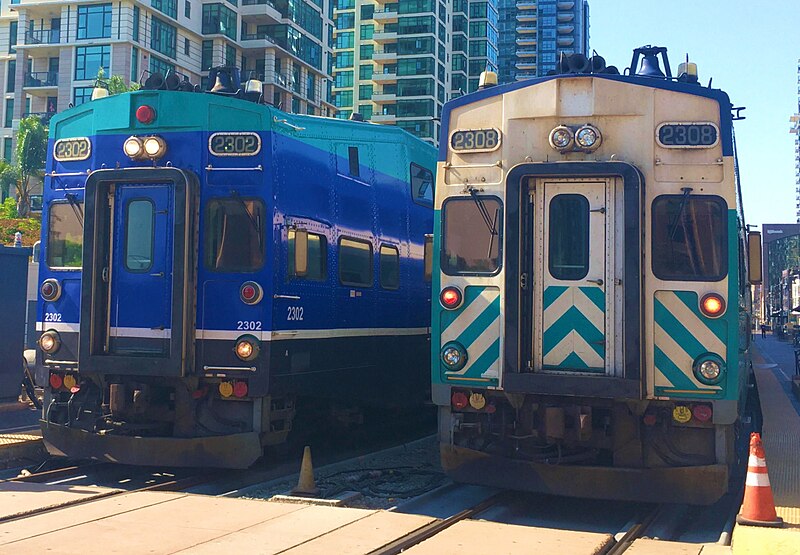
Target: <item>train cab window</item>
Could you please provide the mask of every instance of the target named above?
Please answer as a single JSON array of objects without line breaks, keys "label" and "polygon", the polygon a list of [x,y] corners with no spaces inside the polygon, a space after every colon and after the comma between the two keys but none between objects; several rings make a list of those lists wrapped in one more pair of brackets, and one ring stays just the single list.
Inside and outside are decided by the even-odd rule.
[{"label": "train cab window", "polygon": [[380,284],[382,288],[394,290],[399,288],[400,273],[399,252],[396,247],[388,245],[381,245],[379,253],[380,255],[379,265],[380,271]]},{"label": "train cab window", "polygon": [[339,269],[339,279],[341,284],[345,285],[365,287],[371,286],[372,282],[373,255],[372,246],[369,242],[346,238],[340,238],[339,245],[338,263]]},{"label": "train cab window", "polygon": [[433,173],[429,170],[422,167],[412,162],[410,166],[411,188],[412,198],[416,203],[428,206],[433,206],[433,196],[434,188]]},{"label": "train cab window", "polygon": [[701,281],[719,281],[727,274],[727,213],[725,201],[717,196],[684,195],[665,195],[657,197],[653,202],[652,215],[652,266],[654,275],[661,280]]},{"label": "train cab window", "polygon": [[264,203],[258,199],[249,199],[236,196],[222,199],[209,200],[206,210],[204,241],[204,257],[206,267],[212,271],[225,272],[251,272],[260,269],[264,263],[264,244],[265,210]]},{"label": "train cab window", "polygon": [[360,175],[360,171],[359,156],[358,147],[348,147],[349,171],[350,176],[358,178]]},{"label": "train cab window", "polygon": [[152,201],[148,199],[134,199],[129,202],[127,206],[125,242],[125,266],[127,270],[134,272],[146,272],[152,267],[154,246],[154,225],[155,209]]},{"label": "train cab window", "polygon": [[589,267],[589,202],[585,196],[574,194],[561,194],[553,197],[549,205],[548,246],[548,268],[552,277],[559,280],[571,281],[583,279],[588,273]]},{"label": "train cab window", "polygon": [[500,268],[500,250],[502,223],[502,212],[500,200],[494,197],[485,197],[476,195],[472,197],[450,199],[443,206],[443,242],[441,258],[441,268],[447,274],[493,274]]},{"label": "train cab window", "polygon": [[49,205],[49,212],[47,246],[47,265],[52,268],[80,268],[82,264],[83,224],[83,204],[76,202],[60,202]]},{"label": "train cab window", "polygon": [[288,274],[291,278],[298,279],[305,279],[315,281],[325,281],[327,277],[327,269],[326,265],[327,255],[327,241],[326,237],[318,234],[308,233],[308,263],[306,275],[301,276],[297,276],[295,269],[295,229],[288,229]]}]

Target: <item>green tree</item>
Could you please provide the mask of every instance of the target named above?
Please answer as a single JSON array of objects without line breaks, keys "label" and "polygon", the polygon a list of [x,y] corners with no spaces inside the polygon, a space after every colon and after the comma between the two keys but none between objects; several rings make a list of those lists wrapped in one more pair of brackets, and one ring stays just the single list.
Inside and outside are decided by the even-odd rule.
[{"label": "green tree", "polygon": [[105,79],[104,70],[101,66],[98,71],[96,82],[104,86],[108,89],[110,95],[114,95],[127,92],[135,91],[140,89],[140,83],[132,82],[128,86],[120,75],[113,75]]},{"label": "green tree", "polygon": [[0,160],[0,198],[5,198],[9,196],[11,191],[12,186],[15,187],[18,177],[18,173],[16,167],[4,160]]},{"label": "green tree", "polygon": [[15,153],[15,161],[18,177],[16,181],[17,203],[17,210],[21,218],[27,218],[30,212],[30,196],[31,178],[39,174],[44,168],[47,149],[47,130],[37,116],[28,116],[20,120]]}]

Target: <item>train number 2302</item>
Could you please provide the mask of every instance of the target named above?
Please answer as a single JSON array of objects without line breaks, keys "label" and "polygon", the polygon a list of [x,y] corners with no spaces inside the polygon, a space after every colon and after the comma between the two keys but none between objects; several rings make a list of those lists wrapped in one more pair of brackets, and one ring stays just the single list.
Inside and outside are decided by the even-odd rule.
[{"label": "train number 2302", "polygon": [[257,331],[262,329],[262,321],[237,321],[237,330]]},{"label": "train number 2302", "polygon": [[287,307],[287,321],[302,321],[303,319],[304,307]]}]

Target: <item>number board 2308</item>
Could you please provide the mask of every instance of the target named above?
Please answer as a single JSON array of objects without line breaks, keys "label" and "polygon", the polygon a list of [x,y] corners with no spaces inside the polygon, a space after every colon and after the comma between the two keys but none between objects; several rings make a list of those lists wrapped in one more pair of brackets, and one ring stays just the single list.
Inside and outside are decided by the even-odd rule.
[{"label": "number board 2308", "polygon": [[456,152],[490,152],[499,148],[501,143],[501,133],[498,129],[492,128],[486,129],[457,130],[452,133],[450,137],[450,149]]}]

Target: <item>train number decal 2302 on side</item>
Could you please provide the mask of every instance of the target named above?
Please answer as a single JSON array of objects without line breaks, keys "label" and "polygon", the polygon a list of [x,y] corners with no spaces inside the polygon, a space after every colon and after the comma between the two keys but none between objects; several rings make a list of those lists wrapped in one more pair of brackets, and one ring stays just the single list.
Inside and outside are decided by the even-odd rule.
[{"label": "train number decal 2302 on side", "polygon": [[210,135],[208,145],[210,153],[217,156],[253,156],[259,153],[261,149],[261,138],[257,133],[249,132],[220,132]]},{"label": "train number decal 2302 on side", "polygon": [[60,139],[55,142],[53,149],[53,158],[58,161],[79,161],[88,159],[91,154],[91,143],[89,138],[85,137],[79,137],[75,138]]},{"label": "train number decal 2302 on side", "polygon": [[501,141],[501,133],[498,129],[492,128],[487,129],[463,130],[457,130],[452,133],[450,139],[450,149],[457,152],[490,152],[495,150],[500,147]]}]

